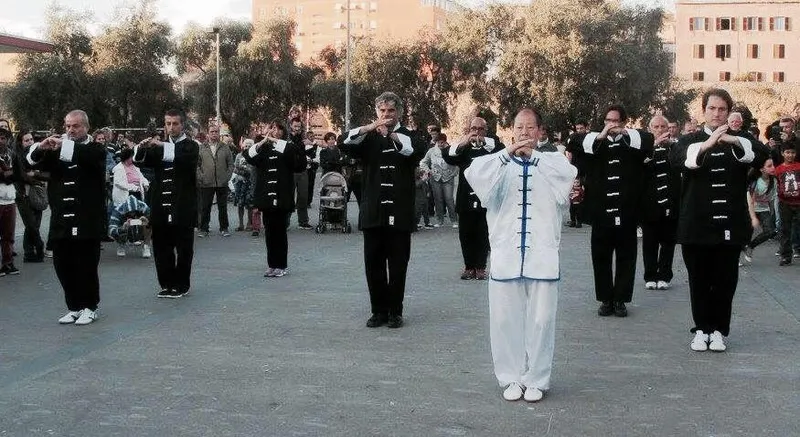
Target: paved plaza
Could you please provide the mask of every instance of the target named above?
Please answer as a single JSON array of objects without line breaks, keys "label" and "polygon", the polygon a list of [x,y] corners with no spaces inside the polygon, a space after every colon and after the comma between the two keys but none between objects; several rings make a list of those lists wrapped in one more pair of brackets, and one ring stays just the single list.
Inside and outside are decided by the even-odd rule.
[{"label": "paved plaza", "polygon": [[[282,278],[264,279],[265,241],[243,233],[196,240],[192,293],[179,300],[158,299],[153,261],[134,256],[116,258],[114,245],[106,244],[102,255],[100,317],[92,326],[60,326],[55,322],[65,311],[63,296],[51,264],[21,264],[21,276],[0,278],[0,436],[677,436],[800,436],[800,262],[788,268],[778,268],[774,242],[757,249],[753,265],[742,268],[727,353],[690,352],[691,326],[686,273],[678,254],[672,291],[645,291],[638,266],[636,291],[626,319],[597,317],[589,253],[589,228],[564,230],[562,245],[562,276],[552,388],[541,403],[505,402],[493,376],[488,335],[487,283],[457,279],[462,266],[456,230],[446,227],[414,234],[405,305],[405,327],[397,330],[364,328],[369,310],[363,267],[361,234],[303,232],[293,225],[290,231],[289,274]],[[356,218],[356,203],[351,203],[350,216]]]}]

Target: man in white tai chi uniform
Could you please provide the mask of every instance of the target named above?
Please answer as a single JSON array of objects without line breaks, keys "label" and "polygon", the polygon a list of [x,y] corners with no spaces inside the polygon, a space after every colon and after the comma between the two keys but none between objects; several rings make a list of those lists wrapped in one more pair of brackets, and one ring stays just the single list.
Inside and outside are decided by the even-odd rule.
[{"label": "man in white tai chi uniform", "polygon": [[533,109],[523,109],[517,114],[514,124],[514,143],[501,151],[475,159],[464,174],[487,211],[491,256],[489,289],[491,346],[495,373],[500,385],[505,388],[503,398],[512,402],[523,397],[528,402],[540,401],[549,386],[553,358],[558,287],[560,277],[559,250],[563,211],[568,207],[570,190],[577,171],[562,153],[536,151],[542,117]]}]

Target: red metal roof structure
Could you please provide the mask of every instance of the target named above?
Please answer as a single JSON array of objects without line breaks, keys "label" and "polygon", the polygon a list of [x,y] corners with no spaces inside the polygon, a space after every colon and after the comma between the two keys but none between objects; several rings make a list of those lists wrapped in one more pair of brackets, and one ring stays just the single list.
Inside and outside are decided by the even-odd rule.
[{"label": "red metal roof structure", "polygon": [[44,41],[1,33],[0,34],[0,53],[34,53],[49,52],[53,50],[53,44]]}]

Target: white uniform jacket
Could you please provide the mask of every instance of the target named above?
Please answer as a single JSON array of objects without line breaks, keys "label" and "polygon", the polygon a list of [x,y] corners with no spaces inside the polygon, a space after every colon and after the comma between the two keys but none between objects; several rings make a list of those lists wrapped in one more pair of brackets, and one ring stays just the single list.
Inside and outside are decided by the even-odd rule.
[{"label": "white uniform jacket", "polygon": [[488,225],[491,250],[491,278],[500,282],[517,279],[560,280],[559,253],[563,211],[569,203],[569,195],[577,170],[562,153],[534,151],[528,160],[510,156],[505,149],[496,153],[476,158],[465,172],[466,178],[487,211],[486,219]]}]

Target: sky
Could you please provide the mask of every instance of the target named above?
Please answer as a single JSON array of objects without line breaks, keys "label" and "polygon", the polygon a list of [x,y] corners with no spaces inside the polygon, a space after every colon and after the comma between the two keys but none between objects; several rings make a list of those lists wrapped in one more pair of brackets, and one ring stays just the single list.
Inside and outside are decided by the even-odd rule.
[{"label": "sky", "polygon": [[[252,0],[156,0],[159,18],[170,23],[175,34],[180,33],[187,23],[192,22],[208,25],[217,17],[225,17],[233,19],[250,20]],[[53,0],[3,0],[2,3],[10,2],[11,6],[5,5],[0,16],[0,32],[32,38],[42,38],[44,24],[43,19],[46,8]],[[93,17],[88,27],[93,32],[97,32],[106,24],[112,21],[116,11],[127,5],[136,4],[137,0],[55,0],[59,4],[76,11],[89,11]],[[476,6],[485,3],[520,3],[522,0],[461,0],[462,5]],[[671,4],[673,0],[626,0],[630,3],[649,4]]]}]

